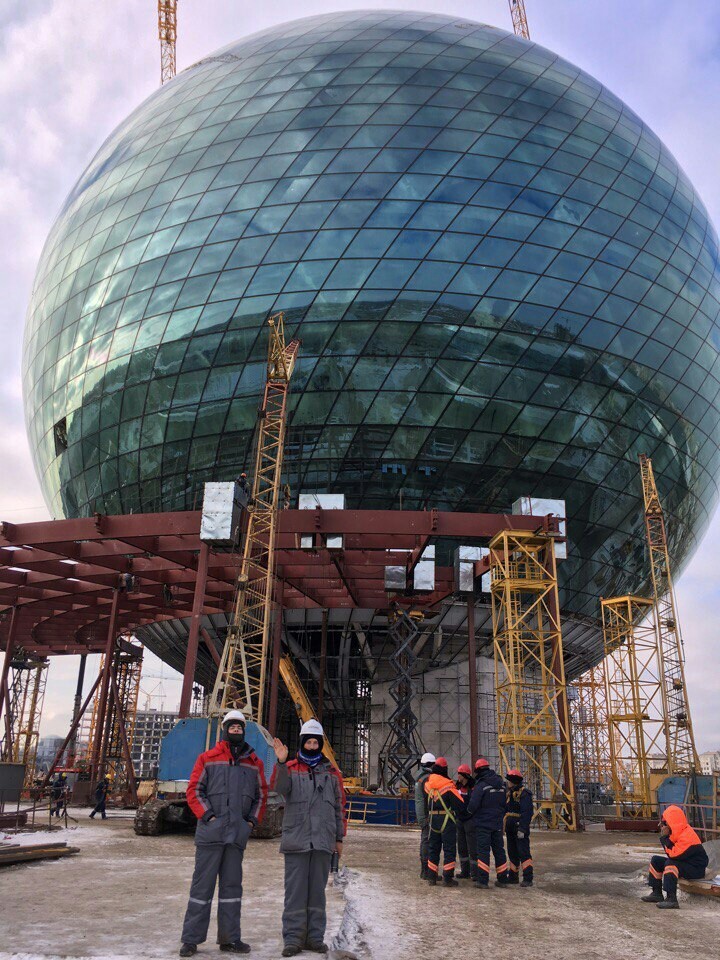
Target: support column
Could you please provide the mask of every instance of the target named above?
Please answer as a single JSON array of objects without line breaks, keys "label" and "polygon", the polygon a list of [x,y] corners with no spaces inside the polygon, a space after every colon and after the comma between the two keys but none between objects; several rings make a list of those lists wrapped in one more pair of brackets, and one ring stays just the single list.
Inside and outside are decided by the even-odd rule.
[{"label": "support column", "polygon": [[479,755],[478,726],[477,668],[476,660],[477,654],[477,649],[475,625],[475,602],[474,595],[469,595],[467,602],[468,657],[469,701],[470,729],[471,766],[472,768]]},{"label": "support column", "polygon": [[75,732],[68,745],[68,751],[67,766],[74,766],[77,749],[77,724],[74,723],[78,718],[80,711],[83,690],[87,656],[86,654],[82,654],[80,658],[80,662],[73,709],[73,724],[75,724]]},{"label": "support column", "polygon": [[117,720],[126,767],[128,785],[130,790],[132,803],[136,806],[138,801],[135,776],[131,753],[125,725],[125,719],[115,677],[112,673],[110,679]]},{"label": "support column", "polygon": [[276,736],[277,731],[280,661],[282,654],[283,600],[284,596],[284,581],[279,575],[276,582],[275,599],[275,607],[273,625],[272,667],[270,681],[270,692],[268,714],[268,729],[272,736]]},{"label": "support column", "polygon": [[16,606],[13,606],[7,638],[5,654],[0,682],[0,716],[4,713],[6,733],[5,749],[8,756],[12,756],[12,722],[10,714],[10,703],[8,679],[10,666],[15,650],[15,640],[19,616]]},{"label": "support column", "polygon": [[189,716],[192,699],[192,689],[196,670],[202,611],[204,603],[209,553],[209,544],[202,541],[199,553],[192,612],[187,648],[179,712],[179,718],[185,718]]},{"label": "support column", "polygon": [[91,788],[94,788],[97,782],[103,752],[102,748],[105,742],[105,723],[107,710],[110,672],[112,666],[116,633],[117,614],[119,599],[119,591],[116,586],[113,591],[104,658],[103,671],[101,680],[97,719],[91,764]]},{"label": "support column", "polygon": [[52,763],[43,781],[42,785],[43,789],[47,786],[66,749],[68,744],[75,733],[82,717],[85,713],[101,681],[101,676],[98,676],[88,694],[76,717],[73,721],[69,731],[65,739],[58,750]]},{"label": "support column", "polygon": [[319,677],[318,708],[317,712],[318,720],[322,725],[324,704],[324,693],[326,672],[327,650],[328,610],[324,609],[322,613],[321,640],[321,646],[319,670]]}]

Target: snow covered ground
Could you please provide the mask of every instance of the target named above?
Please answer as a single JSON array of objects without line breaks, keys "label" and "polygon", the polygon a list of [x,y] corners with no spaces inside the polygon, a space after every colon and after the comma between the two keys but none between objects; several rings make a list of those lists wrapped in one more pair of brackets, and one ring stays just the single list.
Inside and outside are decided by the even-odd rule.
[{"label": "snow covered ground", "polygon": [[[328,886],[329,941],[334,960],[448,960],[459,953],[469,957],[509,955],[534,960],[665,960],[696,955],[704,960],[720,960],[720,902],[682,896],[682,911],[665,913],[638,901],[645,891],[643,873],[655,845],[653,837],[589,833],[582,835],[532,835],[538,882],[535,888],[479,891],[465,881],[457,889],[430,888],[418,879],[417,831],[359,827],[351,829],[346,846],[347,862],[339,878]],[[135,837],[130,821],[122,818],[88,822],[85,816],[78,827],[51,837],[81,848],[80,855],[60,861],[24,865],[0,870],[0,960],[50,960],[69,957],[97,960],[165,960],[176,955],[195,853],[191,836]],[[252,841],[246,855],[242,930],[258,960],[276,960],[281,952],[282,862],[277,841]],[[209,939],[197,956],[216,955],[213,919]],[[40,842],[49,834],[15,836],[11,842]]]}]

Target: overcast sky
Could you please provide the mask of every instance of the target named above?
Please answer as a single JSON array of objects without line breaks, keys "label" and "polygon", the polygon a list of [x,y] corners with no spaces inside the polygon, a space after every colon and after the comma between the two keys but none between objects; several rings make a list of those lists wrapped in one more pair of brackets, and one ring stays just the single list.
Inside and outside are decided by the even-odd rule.
[{"label": "overcast sky", "polygon": [[[2,0],[0,9],[0,340],[3,346],[4,375],[0,380],[0,518],[15,522],[44,519],[47,514],[30,459],[24,425],[20,381],[22,329],[34,271],[45,238],[64,197],[108,133],[157,86],[159,74],[156,0],[124,0],[120,3],[99,3],[95,0]],[[657,132],[690,176],[717,225],[720,219],[720,3],[685,0],[526,0],[532,38],[589,71],[630,105]],[[233,0],[179,0],[178,69],[242,36],[301,15],[362,6],[433,10],[512,28],[506,0],[466,2],[383,3],[311,2],[302,4],[267,0],[258,6]],[[720,748],[720,710],[718,706],[720,591],[720,516],[716,516],[702,544],[677,586],[686,647],[688,681],[699,749]],[[64,733],[68,723],[77,658],[56,658],[51,665],[42,733]],[[161,683],[167,709],[174,706],[180,690],[171,670],[149,657],[143,690],[157,695]]]}]

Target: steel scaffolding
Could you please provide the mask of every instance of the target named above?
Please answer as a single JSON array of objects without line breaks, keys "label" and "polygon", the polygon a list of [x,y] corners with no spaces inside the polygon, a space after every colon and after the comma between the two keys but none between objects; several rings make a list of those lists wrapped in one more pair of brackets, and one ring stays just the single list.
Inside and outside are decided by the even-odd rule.
[{"label": "steel scaffolding", "polygon": [[396,608],[390,616],[388,634],[394,645],[391,662],[397,674],[389,687],[389,692],[396,705],[388,720],[389,732],[379,756],[378,775],[381,789],[394,793],[402,786],[413,787],[422,749],[417,732],[418,721],[413,709],[414,684],[411,673],[416,657],[413,649],[420,632],[418,624],[422,619],[411,615],[402,608]]},{"label": "steel scaffolding", "polygon": [[591,803],[612,784],[612,761],[610,747],[610,734],[607,705],[605,678],[605,664],[602,662],[580,676],[573,684],[576,696],[569,700],[576,783],[578,790],[582,789]]},{"label": "steel scaffolding", "polygon": [[652,797],[648,757],[654,754],[666,755],[667,734],[663,694],[661,664],[652,613],[653,603],[649,600],[634,595],[601,600],[606,668],[606,692],[613,791],[618,816],[652,817],[655,805]]},{"label": "steel scaffolding", "polygon": [[43,707],[49,662],[48,659],[28,656],[20,648],[10,662],[9,695],[9,713],[6,731],[1,744],[0,755],[3,762],[21,763],[25,765],[25,776],[24,785],[26,789],[33,784],[39,736],[39,728]]},{"label": "steel scaffolding", "polygon": [[573,831],[577,826],[574,778],[564,667],[554,544],[552,536],[528,532],[504,530],[490,542],[490,566],[499,748],[503,768],[519,767],[523,771],[536,801],[536,816],[543,817],[551,828],[565,826]]},{"label": "steel scaffolding", "polygon": [[661,669],[665,715],[667,719],[667,774],[689,774],[700,769],[694,738],[684,673],[684,652],[672,580],[664,517],[650,459],[641,455],[640,463],[645,513],[646,532],[653,587],[655,626]]}]

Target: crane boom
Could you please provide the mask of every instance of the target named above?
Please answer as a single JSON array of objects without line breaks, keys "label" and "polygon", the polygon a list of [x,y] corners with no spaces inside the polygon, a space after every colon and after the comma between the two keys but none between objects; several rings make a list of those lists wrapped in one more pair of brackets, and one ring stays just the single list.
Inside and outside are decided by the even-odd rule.
[{"label": "crane boom", "polygon": [[285,345],[284,315],[280,313],[268,319],[270,332],[267,362],[267,375],[258,425],[251,496],[248,506],[248,520],[240,568],[227,635],[211,699],[210,716],[218,716],[229,708],[242,708],[252,720],[262,723],[270,640],[272,595],[275,575],[275,543],[290,381],[300,344],[296,339]]},{"label": "crane boom", "polygon": [[651,459],[644,455],[639,457],[643,492],[646,531],[653,590],[655,628],[657,637],[663,693],[667,743],[667,774],[690,774],[699,769],[699,762],[695,745],[684,674],[684,653],[672,580],[664,516],[654,476]]},{"label": "crane boom", "polygon": [[525,7],[524,0],[508,0],[515,34],[526,39],[530,39],[530,34]]},{"label": "crane boom", "polygon": [[176,74],[177,11],[177,0],[158,0],[158,29],[161,51],[161,84],[174,78]]}]

